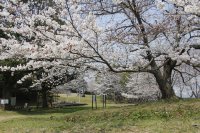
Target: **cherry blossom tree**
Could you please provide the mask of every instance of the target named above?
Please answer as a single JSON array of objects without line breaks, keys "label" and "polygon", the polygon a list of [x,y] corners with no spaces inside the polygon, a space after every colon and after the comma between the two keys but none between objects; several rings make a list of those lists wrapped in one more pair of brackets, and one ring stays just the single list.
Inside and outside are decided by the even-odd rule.
[{"label": "cherry blossom tree", "polygon": [[[43,86],[41,91],[45,92],[53,88],[51,87],[57,85],[62,83],[59,80],[54,77],[68,76],[61,71],[66,71],[70,72],[75,70],[72,70],[65,58],[67,58],[67,54],[66,50],[69,46],[61,44],[62,40],[60,40],[59,35],[55,33],[59,26],[58,21],[55,17],[55,10],[51,8],[50,3],[44,1],[41,3],[37,1],[29,1],[25,3],[18,1],[6,0],[0,2],[0,19],[1,23],[0,27],[1,31],[0,44],[0,60],[4,61],[7,60],[20,60],[23,62],[13,66],[1,64],[0,69],[1,73],[13,73],[22,72],[28,74],[18,79],[17,83],[22,84],[26,79],[36,75],[31,73],[33,73],[38,71],[41,72],[41,70],[49,74],[45,75],[39,77],[42,79],[33,81]],[[46,97],[43,92],[44,106],[48,105],[45,102]],[[45,4],[49,4],[48,8],[44,8]],[[47,16],[52,17],[47,20]],[[8,89],[6,89],[8,93],[10,93]],[[57,45],[59,41],[59,46]],[[59,76],[58,75],[58,70],[59,72]]]},{"label": "cherry blossom tree", "polygon": [[[88,26],[82,31],[77,24],[76,19],[74,19],[74,13],[70,13],[71,18],[71,22],[75,31],[84,43],[82,43],[82,47],[86,47],[91,53],[72,48],[72,53],[76,54],[84,58],[88,58],[94,61],[104,63],[112,72],[145,72],[153,74],[160,89],[162,94],[162,98],[171,98],[175,96],[172,85],[172,72],[178,70],[175,68],[183,64],[187,64],[193,66],[196,70],[200,65],[199,52],[193,48],[198,45],[199,39],[199,17],[190,13],[182,13],[185,11],[174,5],[167,2],[158,2],[158,6],[154,1],[144,0],[145,1],[134,0],[132,1],[128,0],[122,1],[96,1],[80,2],[83,11],[87,15],[86,19],[91,18],[90,22],[91,26]],[[97,26],[99,18],[101,22],[106,21],[104,25]],[[68,6],[68,11],[70,12],[70,8]],[[89,34],[85,34],[87,30]]]},{"label": "cherry blossom tree", "polygon": [[197,16],[200,17],[200,1],[198,0],[168,0],[171,2],[182,8],[186,13],[192,14]]},{"label": "cherry blossom tree", "polygon": [[199,75],[200,77],[200,72],[197,70],[193,69],[193,67],[186,65],[182,65],[179,69],[174,72],[173,77],[174,80],[173,84],[174,84],[173,86],[177,89],[175,89],[177,93],[181,98],[185,98],[185,97],[187,98],[189,97],[198,98],[200,93],[199,83],[200,85],[199,79],[200,81]]},{"label": "cherry blossom tree", "polygon": [[153,76],[147,73],[116,73],[104,71],[98,71],[100,72],[88,70],[90,71],[85,72],[84,77],[85,80],[87,84],[87,91],[92,92],[96,94],[102,95],[103,94],[107,94],[109,98],[116,102],[122,102],[126,100],[131,101],[137,101],[141,100],[145,101],[156,100],[160,98],[160,92]]},{"label": "cherry blossom tree", "polygon": [[41,94],[42,98],[42,107],[44,108],[48,107],[48,103],[49,101],[52,105],[52,102],[48,95],[50,92],[52,90],[57,86],[61,85],[70,81],[74,79],[75,79],[75,73],[70,73],[65,69],[59,69],[56,67],[55,67],[48,70],[43,70],[36,73],[35,76],[36,76],[38,80],[34,80],[34,82],[32,86],[30,87],[32,88],[36,87],[37,88],[41,88],[38,90]]},{"label": "cherry blossom tree", "polygon": [[146,101],[152,101],[160,99],[161,97],[160,90],[159,92],[158,86],[155,79],[151,74],[147,73],[134,73],[133,75],[132,73],[128,80],[126,86],[126,92],[123,93],[123,95],[130,99],[143,102]]},{"label": "cherry blossom tree", "polygon": [[[3,98],[7,98],[13,96],[15,96],[16,95],[15,90],[19,90],[19,84],[18,86],[17,81],[25,75],[26,75],[30,72],[26,72],[18,71],[14,73],[11,71],[1,71],[0,74],[1,79],[0,79],[2,84],[1,85],[1,97]],[[3,60],[5,61],[0,61],[0,64],[3,65],[13,66],[13,67],[17,65],[21,61],[9,60]]]}]

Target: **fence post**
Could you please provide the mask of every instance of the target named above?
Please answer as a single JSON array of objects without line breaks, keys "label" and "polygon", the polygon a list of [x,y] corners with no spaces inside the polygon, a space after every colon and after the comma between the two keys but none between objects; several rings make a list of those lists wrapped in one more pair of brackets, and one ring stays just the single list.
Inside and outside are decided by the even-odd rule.
[{"label": "fence post", "polygon": [[106,94],[103,94],[103,108],[106,108]]},{"label": "fence post", "polygon": [[94,102],[93,92],[92,94],[92,110],[93,108],[93,100]]},{"label": "fence post", "polygon": [[95,104],[97,110],[97,102],[96,93],[95,95]]}]

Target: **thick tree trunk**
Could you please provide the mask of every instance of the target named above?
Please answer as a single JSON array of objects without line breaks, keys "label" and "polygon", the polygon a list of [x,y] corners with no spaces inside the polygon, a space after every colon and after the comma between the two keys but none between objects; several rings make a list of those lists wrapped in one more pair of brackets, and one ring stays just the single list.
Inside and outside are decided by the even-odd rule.
[{"label": "thick tree trunk", "polygon": [[44,108],[48,108],[48,103],[47,96],[47,92],[44,88],[41,92],[42,94],[42,107]]},{"label": "thick tree trunk", "polygon": [[10,93],[11,90],[7,88],[3,88],[2,94],[2,98],[7,99],[9,99],[11,96],[11,91]]},{"label": "thick tree trunk", "polygon": [[160,89],[162,95],[162,99],[172,99],[176,97],[176,95],[175,94],[172,86],[171,83],[161,83],[163,84],[159,85],[159,89]]},{"label": "thick tree trunk", "polygon": [[11,103],[10,105],[11,102],[10,99],[12,95],[12,92],[10,92],[14,89],[13,88],[12,84],[7,83],[4,87],[3,85],[2,96],[3,97],[1,98],[6,99],[10,102],[7,104],[3,105],[5,110],[9,110],[10,108]]},{"label": "thick tree trunk", "polygon": [[155,75],[156,79],[157,82],[162,95],[162,99],[172,99],[176,97],[176,96],[173,89],[172,84],[172,82],[170,82],[171,78],[171,77],[166,78],[160,77],[156,77]]},{"label": "thick tree trunk", "polygon": [[162,99],[172,99],[176,98],[176,97],[175,93],[173,89],[171,77],[172,73],[172,71],[176,63],[175,61],[169,60],[164,66],[162,74],[158,72],[155,72],[154,75],[158,84],[160,90],[162,95]]}]

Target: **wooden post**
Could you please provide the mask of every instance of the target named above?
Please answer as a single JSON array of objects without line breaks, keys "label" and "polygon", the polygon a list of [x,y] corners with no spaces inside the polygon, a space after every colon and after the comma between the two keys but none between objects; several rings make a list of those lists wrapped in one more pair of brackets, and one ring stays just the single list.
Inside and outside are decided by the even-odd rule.
[{"label": "wooden post", "polygon": [[103,108],[105,108],[104,105],[105,105],[104,102],[105,104],[104,97],[104,93],[102,96]]},{"label": "wooden post", "polygon": [[106,108],[106,96],[107,95],[103,94],[103,108]]},{"label": "wooden post", "polygon": [[106,107],[106,94],[105,96],[105,109]]},{"label": "wooden post", "polygon": [[92,95],[92,110],[93,108],[93,100],[94,102],[93,93]]},{"label": "wooden post", "polygon": [[92,94],[92,109],[94,109],[94,105],[96,110],[97,108],[97,98],[96,94]]},{"label": "wooden post", "polygon": [[95,95],[95,104],[97,110],[97,102],[96,93]]},{"label": "wooden post", "polygon": [[79,104],[80,102],[80,98],[81,94],[80,93],[80,88],[79,91]]}]

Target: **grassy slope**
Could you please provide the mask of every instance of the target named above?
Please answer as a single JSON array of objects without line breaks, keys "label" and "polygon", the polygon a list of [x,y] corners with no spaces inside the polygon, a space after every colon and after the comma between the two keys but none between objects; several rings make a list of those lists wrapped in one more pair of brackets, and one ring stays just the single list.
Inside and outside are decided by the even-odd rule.
[{"label": "grassy slope", "polygon": [[[40,132],[78,132],[76,133],[83,132],[91,133],[100,132],[100,133],[107,132],[114,132],[112,133],[120,132],[135,132],[166,133],[174,132],[175,133],[193,133],[200,132],[200,100],[194,100],[176,101],[167,102],[162,101],[138,105],[119,107],[121,106],[110,106],[106,109],[91,110],[91,107],[87,106],[81,107],[69,107],[57,109],[51,109],[47,110],[43,109],[29,111],[12,112],[8,112],[0,111],[0,117],[11,117],[11,119],[0,121],[0,132],[14,132],[12,133],[20,132],[33,132],[31,133]],[[90,101],[89,98],[86,97],[85,101]],[[18,116],[18,118],[13,118],[10,116]]]}]

